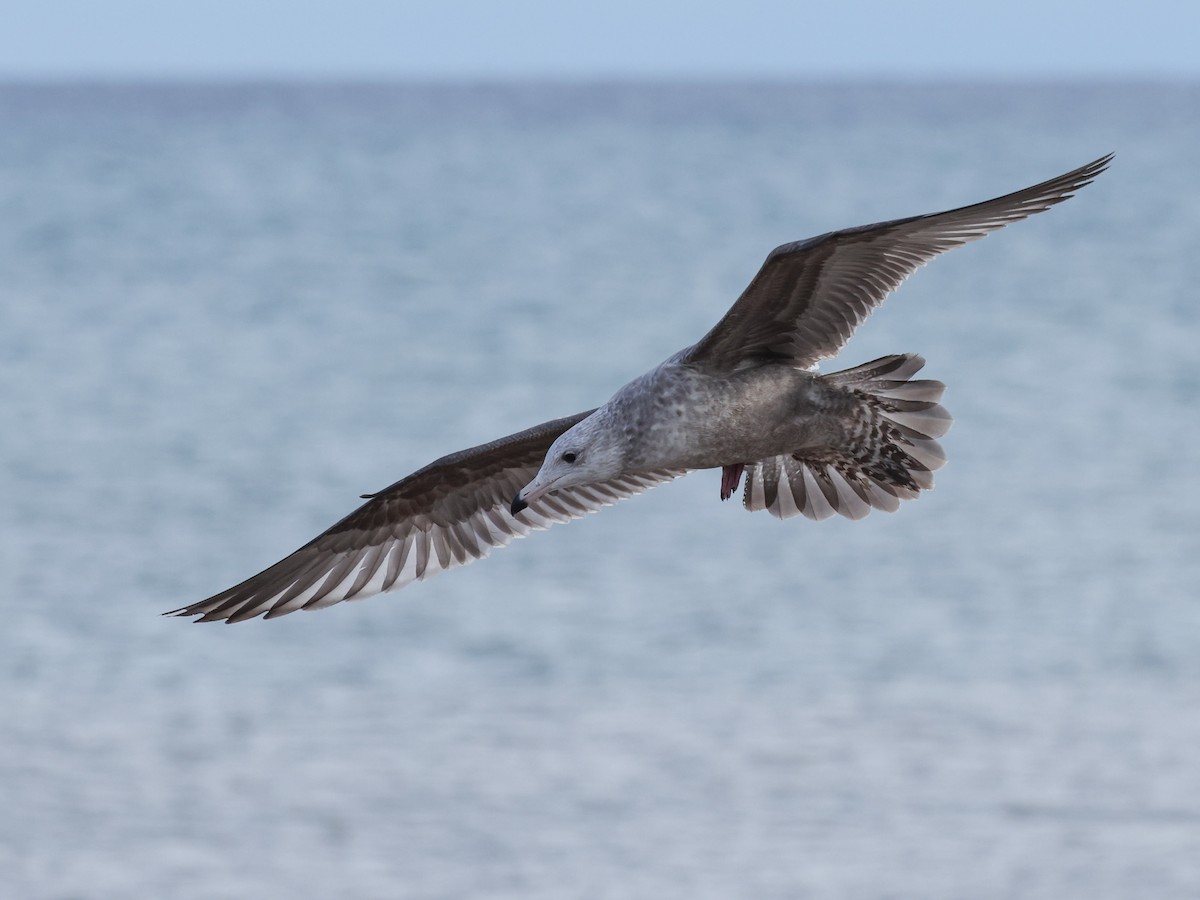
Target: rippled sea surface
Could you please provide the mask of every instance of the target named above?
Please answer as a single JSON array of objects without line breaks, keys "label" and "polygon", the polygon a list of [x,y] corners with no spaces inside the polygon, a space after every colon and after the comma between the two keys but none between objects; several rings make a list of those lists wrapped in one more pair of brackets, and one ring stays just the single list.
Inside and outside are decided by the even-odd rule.
[{"label": "rippled sea surface", "polygon": [[[480,85],[466,86],[6,86],[0,98],[0,896],[30,898],[921,898],[1193,898],[1200,895],[1200,378],[1196,249],[1200,242],[1200,88],[1193,86]],[[935,492],[862,522],[778,520],[718,502],[719,474],[702,472],[397,594],[268,622],[199,626],[157,615],[231,585],[299,546],[375,491],[439,455],[600,403],[623,382],[698,337],[723,313],[774,245],[836,228],[974,202],[1054,176],[1113,149],[1113,169],[1066,204],[949,255],[914,277],[865,325],[832,368],[899,351],[923,352],[956,420]]]}]

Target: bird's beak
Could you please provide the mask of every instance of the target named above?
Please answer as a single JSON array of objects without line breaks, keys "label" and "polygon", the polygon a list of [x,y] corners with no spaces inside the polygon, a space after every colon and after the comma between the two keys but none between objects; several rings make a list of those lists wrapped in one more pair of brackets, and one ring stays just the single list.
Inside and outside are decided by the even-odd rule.
[{"label": "bird's beak", "polygon": [[510,512],[514,517],[544,495],[554,489],[555,483],[562,479],[554,479],[548,483],[541,484],[537,476],[515,495],[510,506]]}]

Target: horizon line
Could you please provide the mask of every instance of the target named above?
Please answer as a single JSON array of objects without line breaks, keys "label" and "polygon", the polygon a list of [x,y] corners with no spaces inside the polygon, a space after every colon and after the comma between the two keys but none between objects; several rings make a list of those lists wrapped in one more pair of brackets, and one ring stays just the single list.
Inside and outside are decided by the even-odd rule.
[{"label": "horizon line", "polygon": [[584,86],[589,85],[660,85],[667,86],[820,84],[825,85],[986,86],[1157,85],[1200,85],[1200,72],[1134,71],[1123,72],[1101,71],[989,72],[957,70],[900,73],[886,70],[854,72],[649,72],[465,72],[461,73],[279,70],[239,71],[196,70],[184,71],[0,71],[0,85],[94,85],[151,84],[188,86],[253,84],[306,85],[364,85],[417,84],[433,86],[460,86],[487,84]]}]

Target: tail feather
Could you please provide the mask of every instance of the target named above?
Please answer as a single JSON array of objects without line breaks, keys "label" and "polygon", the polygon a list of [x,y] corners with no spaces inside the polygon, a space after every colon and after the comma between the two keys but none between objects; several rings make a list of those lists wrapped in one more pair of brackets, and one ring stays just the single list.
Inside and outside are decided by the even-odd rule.
[{"label": "tail feather", "polygon": [[898,354],[822,377],[825,382],[852,392],[860,403],[847,422],[847,445],[772,457],[749,465],[743,503],[748,510],[766,509],[780,519],[800,514],[817,521],[837,513],[854,520],[864,517],[874,508],[892,512],[899,508],[901,500],[915,499],[921,491],[933,488],[933,472],[944,464],[946,457],[937,439],[947,432],[953,419],[939,403],[945,386],[936,380],[910,380],[924,366],[925,360],[917,354]]}]

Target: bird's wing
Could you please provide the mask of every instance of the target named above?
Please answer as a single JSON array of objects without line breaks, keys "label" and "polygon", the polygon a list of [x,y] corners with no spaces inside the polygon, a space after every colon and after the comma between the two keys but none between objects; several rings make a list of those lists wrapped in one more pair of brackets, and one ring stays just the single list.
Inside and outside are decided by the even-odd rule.
[{"label": "bird's wing", "polygon": [[627,474],[606,483],[564,489],[542,497],[515,517],[508,511],[513,496],[536,475],[551,444],[559,435],[594,411],[551,421],[483,445],[443,457],[375,495],[355,511],[286,558],[240,584],[206,599],[166,614],[201,617],[197,621],[240,621],[263,614],[269,619],[300,609],[318,608],[395,589],[485,556],[493,549],[536,530],[583,516],[683,473],[665,470]]},{"label": "bird's wing", "polygon": [[858,325],[909,275],[939,254],[1062,202],[1105,170],[1111,160],[1111,154],[1064,175],[1005,196],[953,210],[837,231],[776,248],[734,305],[706,336],[678,356],[680,361],[721,373],[772,361],[786,362],[806,368],[837,353]]}]

